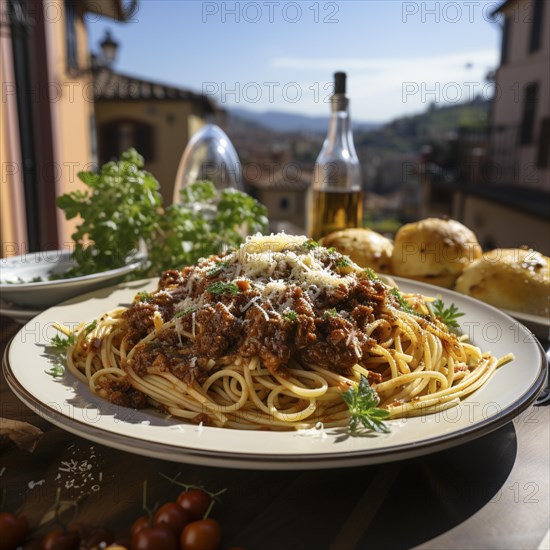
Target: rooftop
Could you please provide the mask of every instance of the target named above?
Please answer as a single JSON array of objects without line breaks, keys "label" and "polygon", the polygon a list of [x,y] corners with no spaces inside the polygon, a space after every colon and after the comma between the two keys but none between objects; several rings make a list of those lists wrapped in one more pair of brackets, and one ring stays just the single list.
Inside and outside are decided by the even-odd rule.
[{"label": "rooftop", "polygon": [[491,12],[491,16],[493,16],[507,8],[507,7],[517,0],[504,0],[500,5],[493,10]]},{"label": "rooftop", "polygon": [[216,111],[216,107],[208,97],[185,89],[115,72],[105,67],[99,67],[94,72],[94,101],[183,101],[193,101],[202,104],[206,113],[212,113]]},{"label": "rooftop", "polygon": [[260,174],[259,177],[253,178],[247,178],[247,184],[257,189],[282,190],[305,191],[309,188],[311,179],[311,174],[297,174],[293,171],[286,174],[281,170],[280,170],[272,174]]}]

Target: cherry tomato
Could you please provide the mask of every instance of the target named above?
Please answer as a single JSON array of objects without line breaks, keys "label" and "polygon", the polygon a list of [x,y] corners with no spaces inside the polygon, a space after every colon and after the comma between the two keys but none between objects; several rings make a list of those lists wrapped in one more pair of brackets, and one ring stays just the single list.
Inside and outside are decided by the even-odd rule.
[{"label": "cherry tomato", "polygon": [[42,550],[78,550],[80,543],[80,537],[78,533],[73,531],[67,531],[59,527],[58,527],[45,534],[41,540],[41,544]]},{"label": "cherry tomato", "polygon": [[191,519],[194,520],[202,519],[206,513],[212,501],[212,497],[207,493],[200,489],[192,489],[183,492],[177,497],[177,502],[183,509],[187,511]]},{"label": "cherry tomato", "polygon": [[153,516],[153,526],[166,526],[172,530],[176,537],[178,538],[183,529],[191,520],[188,512],[175,502],[169,502],[160,507]]},{"label": "cherry tomato", "polygon": [[151,520],[148,516],[142,516],[137,519],[134,522],[131,527],[130,533],[132,537],[145,527],[152,527]]},{"label": "cherry tomato", "polygon": [[0,514],[0,550],[9,550],[18,546],[24,540],[28,533],[29,528],[27,519],[23,516],[17,516],[12,513],[4,512]]},{"label": "cherry tomato", "polygon": [[180,550],[214,550],[218,549],[221,543],[221,528],[219,523],[215,519],[207,518],[209,519],[198,520],[190,523],[184,527],[180,539]]},{"label": "cherry tomato", "polygon": [[177,538],[168,527],[155,526],[153,527],[145,527],[142,529],[132,537],[131,546],[132,550],[178,550]]}]

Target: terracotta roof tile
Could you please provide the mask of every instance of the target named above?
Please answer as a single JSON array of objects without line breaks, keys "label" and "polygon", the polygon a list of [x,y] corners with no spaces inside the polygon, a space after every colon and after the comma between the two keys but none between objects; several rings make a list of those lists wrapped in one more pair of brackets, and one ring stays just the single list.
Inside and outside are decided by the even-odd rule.
[{"label": "terracotta roof tile", "polygon": [[114,72],[105,68],[99,68],[94,73],[94,101],[111,101],[164,100],[181,100],[194,101],[201,104],[206,112],[213,112],[217,109],[210,99],[203,95],[185,89]]}]

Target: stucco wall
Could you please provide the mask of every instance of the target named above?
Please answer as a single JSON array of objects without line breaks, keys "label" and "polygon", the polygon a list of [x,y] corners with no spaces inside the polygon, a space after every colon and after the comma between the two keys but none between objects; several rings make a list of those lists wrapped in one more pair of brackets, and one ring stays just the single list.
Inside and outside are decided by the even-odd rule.
[{"label": "stucco wall", "polygon": [[[256,195],[259,201],[264,204],[268,211],[268,217],[271,222],[284,221],[288,221],[305,230],[306,222],[305,216],[306,210],[306,191],[271,188],[265,188],[257,191]],[[284,203],[288,206],[283,207]]]},{"label": "stucco wall", "polygon": [[[0,257],[16,255],[26,252],[23,248],[27,238],[24,204],[23,187],[20,152],[18,147],[19,139],[19,134],[17,122],[17,106],[13,87],[14,79],[14,73],[9,26],[0,35],[0,72],[4,86],[4,92],[0,106],[0,248]],[[1,8],[5,6],[4,0],[2,0]]]},{"label": "stucco wall", "polygon": [[103,101],[96,102],[95,111],[96,126],[98,130],[98,139],[100,139],[100,131],[103,124],[122,119],[134,120],[151,125],[154,129],[154,157],[150,159],[145,158],[146,167],[159,181],[165,204],[170,204],[172,200],[175,178],[179,162],[189,138],[203,123],[202,118],[198,116],[192,103],[187,101]]},{"label": "stucco wall", "polygon": [[[56,158],[56,195],[85,188],[76,175],[81,170],[92,169],[92,143],[91,126],[94,112],[92,75],[90,69],[88,37],[83,18],[82,4],[77,4],[78,15],[75,22],[77,42],[77,55],[79,71],[68,75],[67,68],[65,5],[63,1],[56,0],[57,11],[53,12],[50,7],[50,13],[57,13],[60,17],[48,17],[47,22],[48,60],[51,83],[50,90],[50,97],[52,117],[54,153]],[[66,249],[78,220],[65,220],[64,213],[58,210],[59,246]]]},{"label": "stucco wall", "polygon": [[[535,2],[531,0],[518,0],[505,7],[504,14],[510,19],[510,24],[507,62],[498,68],[496,78],[495,102],[493,108],[493,126],[497,127],[501,125],[514,126],[518,137],[515,166],[519,184],[550,192],[550,168],[541,169],[536,167],[539,135],[542,119],[550,115],[550,2],[545,0],[540,47],[537,51],[530,53],[529,48],[533,16],[532,12]],[[533,145],[519,145],[519,130],[522,121],[525,90],[525,86],[532,82],[539,82],[539,94],[536,111],[536,119]]]},{"label": "stucco wall", "polygon": [[[461,219],[457,210],[461,209],[463,214],[461,221],[476,234],[480,243],[484,249],[497,248],[517,248],[523,245],[533,248],[550,257],[550,219],[543,219],[508,207],[493,203],[475,196],[464,196],[458,193],[455,197],[455,207],[454,218]],[[459,204],[460,200],[464,200],[464,205]]]}]

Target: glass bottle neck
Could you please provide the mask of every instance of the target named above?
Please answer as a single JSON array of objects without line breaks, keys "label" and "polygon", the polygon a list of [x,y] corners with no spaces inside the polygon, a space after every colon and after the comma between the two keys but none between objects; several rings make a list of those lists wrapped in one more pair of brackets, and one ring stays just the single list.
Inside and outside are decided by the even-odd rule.
[{"label": "glass bottle neck", "polygon": [[347,151],[351,159],[356,158],[356,156],[351,129],[351,122],[347,105],[347,99],[344,103],[340,103],[332,102],[332,108],[327,135],[324,145],[325,152],[333,151],[337,150],[342,152]]}]

